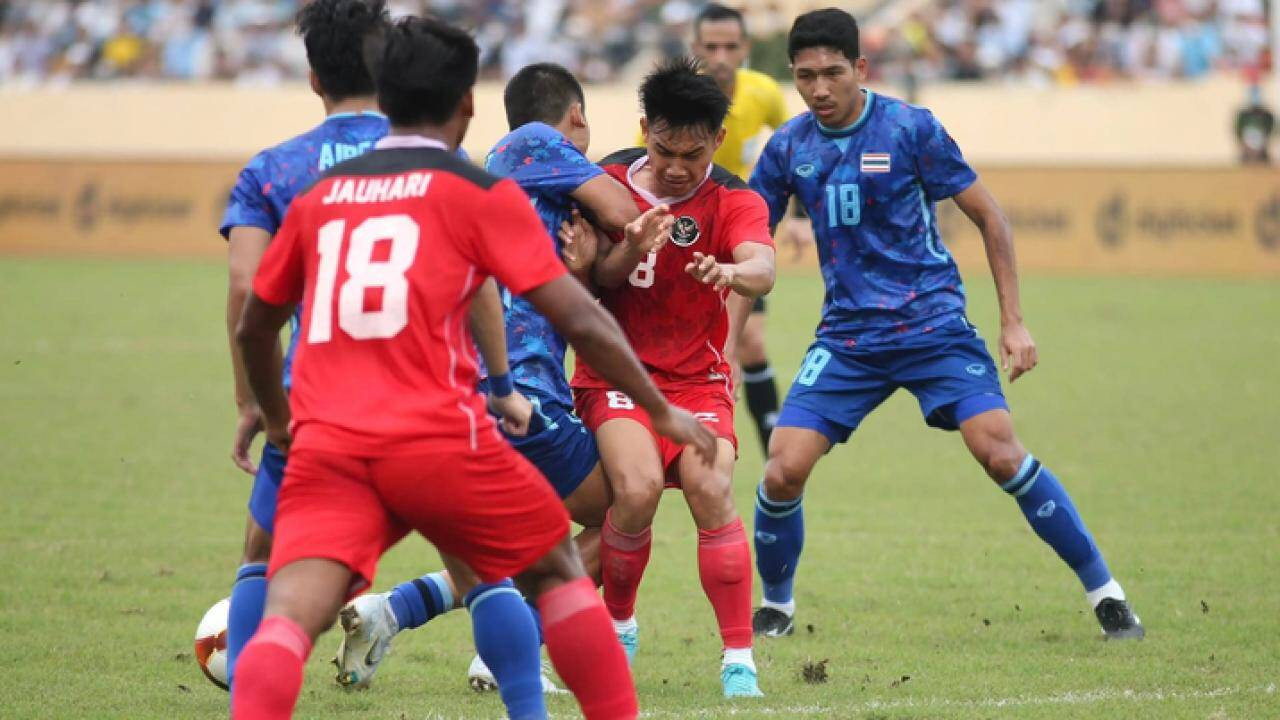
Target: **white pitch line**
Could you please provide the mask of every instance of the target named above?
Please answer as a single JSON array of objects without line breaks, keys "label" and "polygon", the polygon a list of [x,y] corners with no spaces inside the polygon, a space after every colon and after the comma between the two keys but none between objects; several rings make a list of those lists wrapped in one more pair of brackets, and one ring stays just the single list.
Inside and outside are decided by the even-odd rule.
[{"label": "white pitch line", "polygon": [[872,700],[851,705],[814,705],[779,708],[739,706],[706,708],[678,711],[648,711],[640,713],[643,718],[690,717],[721,717],[742,715],[785,716],[829,716],[833,713],[845,714],[858,712],[921,709],[970,709],[1065,705],[1086,705],[1113,701],[1136,702],[1163,702],[1225,697],[1236,695],[1274,695],[1277,691],[1276,683],[1248,688],[1229,687],[1192,691],[1167,691],[1101,690],[1073,691],[1043,696],[1029,696],[968,700],[944,698],[905,698],[898,700]]}]

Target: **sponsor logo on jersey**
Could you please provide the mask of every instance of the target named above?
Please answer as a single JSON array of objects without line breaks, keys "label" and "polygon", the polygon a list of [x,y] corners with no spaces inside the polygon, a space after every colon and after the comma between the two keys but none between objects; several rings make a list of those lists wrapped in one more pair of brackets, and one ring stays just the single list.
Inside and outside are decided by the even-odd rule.
[{"label": "sponsor logo on jersey", "polygon": [[806,163],[796,167],[795,172],[798,176],[807,178],[813,175],[816,171],[815,165],[811,163]]},{"label": "sponsor logo on jersey", "polygon": [[860,159],[860,171],[863,173],[886,173],[890,172],[891,166],[891,157],[889,153],[862,153]]},{"label": "sponsor logo on jersey", "polygon": [[696,412],[694,415],[695,419],[705,423],[714,424],[719,422],[719,417],[717,413],[711,412]]},{"label": "sponsor logo on jersey", "polygon": [[965,367],[966,372],[975,376],[981,376],[985,374],[986,368],[982,364],[974,363]]},{"label": "sponsor logo on jersey", "polygon": [[683,247],[688,247],[695,243],[700,237],[700,228],[693,217],[686,215],[682,215],[675,220],[670,237],[671,241],[678,246]]}]

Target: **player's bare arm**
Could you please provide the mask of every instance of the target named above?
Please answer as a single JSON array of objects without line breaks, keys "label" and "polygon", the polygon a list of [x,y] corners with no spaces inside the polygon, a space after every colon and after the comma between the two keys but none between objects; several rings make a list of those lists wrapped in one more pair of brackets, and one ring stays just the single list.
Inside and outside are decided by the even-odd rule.
[{"label": "player's bare arm", "polygon": [[291,440],[289,428],[290,409],[283,385],[283,362],[279,349],[279,332],[291,315],[294,305],[271,305],[251,291],[246,302],[236,330],[236,337],[248,384],[260,410],[267,438],[283,452],[287,453]]},{"label": "player's bare arm", "polygon": [[[262,256],[271,240],[271,234],[261,228],[250,226],[236,226],[230,230],[228,238],[228,289],[226,311],[226,323],[233,370],[235,399],[238,415],[233,441],[231,457],[236,466],[252,475],[258,470],[248,453],[254,436],[262,429],[260,412],[248,385],[236,340],[236,328],[244,308],[245,302],[252,290],[252,281]],[[277,341],[277,353],[281,352]]]},{"label": "player's bare arm", "polygon": [[716,459],[717,441],[711,431],[688,412],[670,405],[654,384],[627,342],[621,329],[610,313],[598,304],[578,282],[563,276],[531,290],[525,296],[535,307],[573,347],[575,352],[618,389],[628,395],[648,413],[656,431],[678,443],[693,446],[706,466],[711,467]]},{"label": "player's bare arm", "polygon": [[715,257],[694,252],[694,261],[687,264],[684,270],[703,283],[714,286],[717,291],[728,287],[739,295],[753,299],[768,293],[772,289],[775,278],[775,254],[773,248],[761,243],[745,242],[738,245],[733,252],[735,263],[719,263]]},{"label": "player's bare arm", "polygon": [[575,277],[587,287],[592,286],[592,273],[597,257],[600,243],[599,236],[594,227],[579,211],[574,209],[570,220],[562,222],[557,234],[562,244],[561,256],[566,266]]},{"label": "player's bare arm", "polygon": [[527,433],[532,412],[532,405],[522,394],[508,387],[506,392],[501,392],[492,385],[492,378],[509,376],[510,370],[504,322],[503,305],[496,281],[490,278],[478,290],[472,301],[469,317],[474,340],[491,378],[490,392],[487,397],[488,407],[500,416],[503,428],[511,435],[522,436]]},{"label": "player's bare arm", "polygon": [[659,251],[669,238],[671,228],[674,222],[667,205],[660,205],[650,209],[625,226],[624,241],[615,244],[603,241],[594,275],[595,282],[602,287],[612,288],[621,286],[633,270],[649,253]]},{"label": "player's bare arm", "polygon": [[635,220],[640,214],[628,189],[615,179],[607,175],[599,175],[585,182],[571,193],[574,200],[578,202],[586,215],[599,227],[607,232],[615,233],[623,232],[627,224]]},{"label": "player's bare arm", "polygon": [[986,253],[996,287],[1001,316],[1001,335],[999,344],[1002,366],[1008,373],[1011,383],[1038,364],[1038,354],[1034,341],[1024,324],[1021,311],[1015,252],[1009,223],[993,197],[980,181],[975,181],[972,185],[954,197],[956,204],[977,227],[982,236]]}]

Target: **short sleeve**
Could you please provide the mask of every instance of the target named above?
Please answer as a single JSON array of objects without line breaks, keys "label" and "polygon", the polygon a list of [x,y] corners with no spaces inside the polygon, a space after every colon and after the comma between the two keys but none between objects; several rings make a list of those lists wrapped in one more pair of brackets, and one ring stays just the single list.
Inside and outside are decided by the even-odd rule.
[{"label": "short sleeve", "polygon": [[773,241],[771,236],[768,211],[762,198],[756,193],[748,189],[723,190],[724,195],[720,204],[716,253],[719,258],[732,261],[732,251],[743,243],[752,242],[773,247]]},{"label": "short sleeve", "polygon": [[487,159],[486,170],[493,174],[512,179],[528,192],[541,191],[550,194],[569,194],[586,182],[602,174],[603,170],[589,160],[563,135],[549,126],[538,123],[524,126],[509,137],[508,141],[497,146]]},{"label": "short sleeve", "polygon": [[787,120],[787,108],[782,91],[778,84],[770,79],[766,85],[766,108],[765,123],[771,128],[775,129],[781,127]]},{"label": "short sleeve", "polygon": [[932,113],[921,110],[916,127],[916,168],[927,198],[931,203],[952,197],[966,189],[977,180],[977,175],[963,157],[959,147]]},{"label": "short sleeve", "polygon": [[512,181],[508,179],[499,182],[486,191],[479,201],[483,206],[483,217],[477,217],[472,247],[473,259],[482,270],[493,276],[514,294],[519,295],[566,274],[567,270],[558,257],[552,243],[547,242],[547,232],[524,192]]},{"label": "short sleeve", "polygon": [[295,304],[302,300],[305,282],[305,260],[300,232],[302,209],[296,203],[287,213],[283,224],[267,248],[260,262],[253,284],[254,293],[265,302],[278,306]]},{"label": "short sleeve", "polygon": [[776,226],[785,215],[789,198],[792,192],[789,183],[787,139],[785,132],[776,132],[770,139],[755,166],[749,182],[750,188],[762,198],[767,208],[767,218],[769,226]]},{"label": "short sleeve", "polygon": [[274,234],[281,224],[269,200],[267,189],[262,178],[263,161],[260,157],[255,159],[240,172],[231,192],[220,226],[220,234],[227,239],[232,228],[239,226],[246,226],[259,228]]}]

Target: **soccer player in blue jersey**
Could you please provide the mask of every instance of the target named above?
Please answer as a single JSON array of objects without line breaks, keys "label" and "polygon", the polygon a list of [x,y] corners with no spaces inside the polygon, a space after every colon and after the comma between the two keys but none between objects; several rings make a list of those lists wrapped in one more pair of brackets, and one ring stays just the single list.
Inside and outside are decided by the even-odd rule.
[{"label": "soccer player in blue jersey", "polygon": [[1011,383],[1037,364],[1037,350],[1022,318],[1010,228],[998,206],[932,113],[859,87],[867,66],[860,54],[855,18],[840,9],[825,9],[798,16],[791,28],[788,47],[795,83],[810,111],[793,118],[772,136],[749,182],[768,202],[773,225],[783,217],[789,197],[795,195],[811,217],[826,291],[817,335],[783,405],[757,498],[755,546],[765,599],[752,620],[755,633],[768,636],[790,635],[794,627],[793,583],[803,544],[802,492],[815,463],[835,444],[845,442],[865,417],[901,386],[916,396],[928,426],[959,431],[967,447],[989,475],[1014,500],[1032,528],[1078,576],[1106,638],[1142,637],[1144,631],[1067,492],[1047,466],[1026,451],[1016,436],[994,363],[966,314],[962,279],[938,232],[934,204],[950,197],[981,231],[997,289],[1001,316],[1000,354]]},{"label": "soccer player in blue jersey", "polygon": [[[228,243],[229,281],[226,320],[230,340],[238,417],[231,456],[236,465],[255,478],[250,500],[242,561],[232,590],[228,626],[228,676],[233,679],[237,656],[259,626],[267,591],[266,570],[270,554],[277,493],[284,474],[285,455],[268,442],[256,467],[249,455],[250,444],[261,428],[261,415],[250,391],[235,340],[235,330],[261,258],[294,196],[313,182],[324,171],[341,161],[361,155],[388,131],[387,120],[377,110],[373,84],[362,58],[362,38],[379,30],[388,20],[383,0],[317,0],[303,7],[296,18],[311,68],[311,87],[323,103],[327,118],[314,129],[255,155],[240,173],[232,192],[219,230]],[[283,378],[287,388],[290,382],[289,367],[299,325],[295,314]]]},{"label": "soccer player in blue jersey", "polygon": [[[562,224],[573,220],[577,208],[607,231],[635,233],[641,226],[627,227],[639,214],[628,190],[584,156],[590,141],[583,89],[571,72],[557,64],[541,63],[524,67],[508,82],[503,95],[510,132],[496,143],[486,157],[486,170],[494,175],[513,178],[529,196],[543,222],[551,242],[574,273],[585,280],[595,260],[594,233],[577,233],[576,246],[566,246],[556,238]],[[573,520],[585,528],[575,540],[590,575],[598,576],[600,530],[611,498],[594,438],[574,412],[572,394],[565,377],[565,341],[528,302],[502,289],[510,375],[500,376],[488,373],[482,391],[515,388],[533,403],[534,411],[529,430],[524,436],[507,435],[509,442],[538,468],[560,495]],[[396,632],[417,627],[459,606],[471,607],[491,597],[518,595],[509,583],[485,586],[439,571],[402,584],[385,593],[361,596],[341,613],[346,635],[335,659],[342,685],[367,686]],[[476,690],[492,689],[498,683],[477,656],[469,670],[469,680]],[[489,629],[477,625],[477,643]],[[549,690],[555,688],[544,676],[542,686]],[[531,681],[538,680],[536,664]],[[507,640],[507,651],[516,653]]]}]

